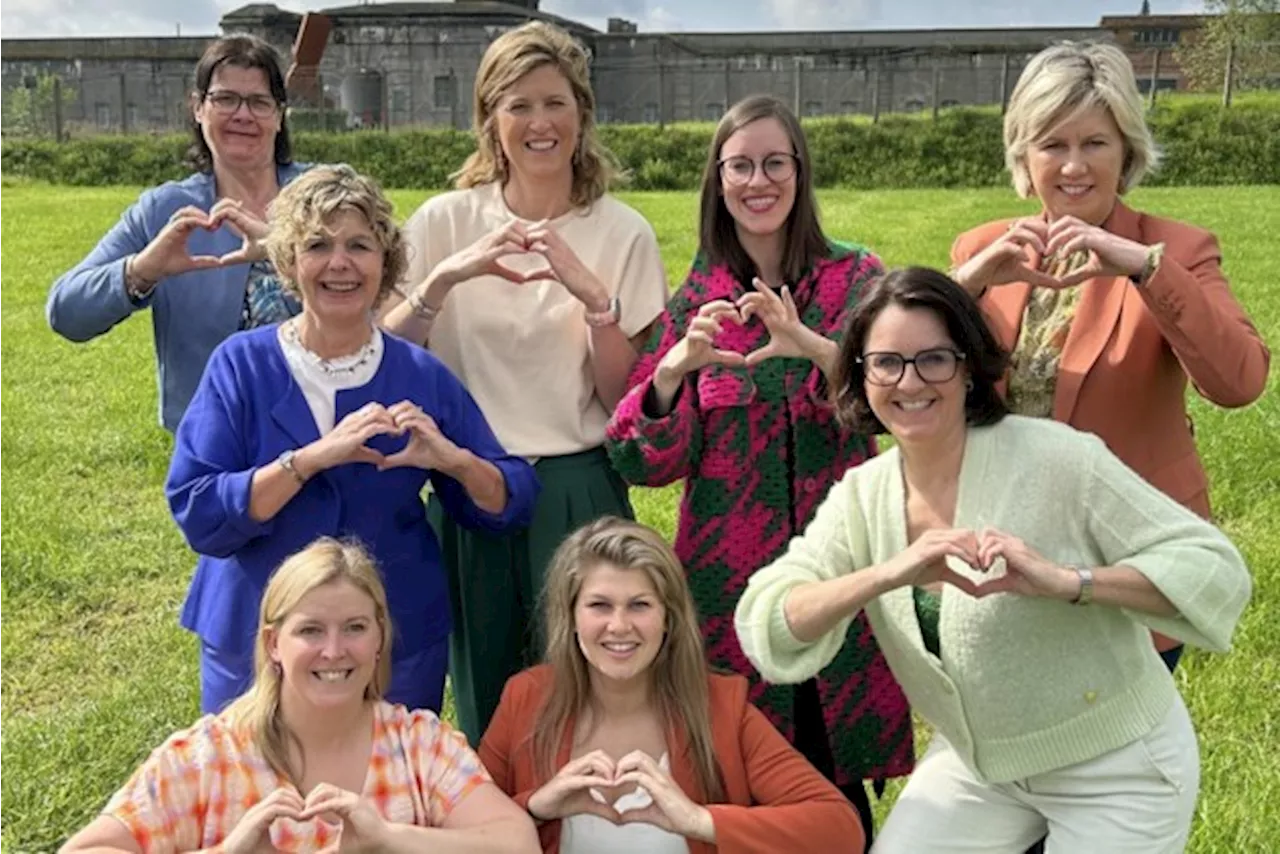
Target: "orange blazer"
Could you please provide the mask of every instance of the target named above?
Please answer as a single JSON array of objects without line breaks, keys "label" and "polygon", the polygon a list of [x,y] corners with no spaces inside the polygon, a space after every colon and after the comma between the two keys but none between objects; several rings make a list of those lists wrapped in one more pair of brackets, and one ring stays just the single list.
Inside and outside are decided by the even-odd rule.
[{"label": "orange blazer", "polygon": [[[864,836],[858,815],[845,797],[796,751],[747,699],[748,683],[744,677],[711,675],[709,681],[713,745],[725,787],[726,803],[708,804],[694,773],[686,732],[679,726],[668,735],[672,777],[693,801],[706,805],[714,818],[717,845],[688,840],[691,854],[776,854],[780,852],[863,852]],[[482,740],[478,754],[497,785],[526,810],[529,798],[548,779],[537,773],[531,739],[534,722],[553,681],[549,666],[540,665],[513,676],[507,683],[498,708]],[[545,853],[559,852],[560,821],[551,821],[538,828]],[[556,758],[557,769],[570,760],[573,724],[570,720]]]},{"label": "orange blazer", "polygon": [[[1099,436],[1120,459],[1159,489],[1203,517],[1210,518],[1207,478],[1194,443],[1194,430],[1186,409],[1185,392],[1188,378],[1202,397],[1222,407],[1240,407],[1255,401],[1265,389],[1271,354],[1231,290],[1221,268],[1221,254],[1216,238],[1210,232],[1182,223],[1137,212],[1118,202],[1102,227],[1114,234],[1148,245],[1163,242],[1166,248],[1158,271],[1140,287],[1124,276],[1089,280],[1084,287],[1061,357],[1054,402],[1053,418]],[[1013,349],[1032,287],[1024,282],[990,288],[980,301],[991,328],[1003,346]],[[952,247],[952,263],[959,267],[1007,230],[1010,219],[986,224],[959,236]]]}]

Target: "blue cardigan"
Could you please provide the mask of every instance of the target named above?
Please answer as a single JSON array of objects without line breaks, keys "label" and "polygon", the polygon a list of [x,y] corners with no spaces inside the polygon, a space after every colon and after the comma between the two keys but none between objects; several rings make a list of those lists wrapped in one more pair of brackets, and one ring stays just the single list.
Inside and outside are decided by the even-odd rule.
[{"label": "blue cardigan", "polygon": [[[174,452],[165,488],[173,515],[191,547],[201,556],[181,616],[182,625],[216,648],[241,654],[252,649],[260,599],[270,573],[286,558],[322,535],[359,538],[372,552],[382,571],[396,635],[395,658],[414,653],[450,632],[450,610],[438,544],[426,518],[420,494],[428,479],[449,514],[466,527],[497,533],[527,525],[540,487],[531,465],[503,450],[471,396],[446,367],[427,351],[384,332],[384,356],[371,382],[336,393],[336,421],[373,400],[387,406],[408,399],[422,407],[452,441],[498,466],[506,482],[508,500],[502,514],[490,514],[475,505],[458,482],[437,472],[408,467],[379,471],[368,463],[347,464],[316,474],[270,521],[258,522],[249,517],[251,482],[256,469],[273,463],[283,451],[303,446],[320,438],[315,420],[279,346],[277,324],[235,334],[217,347],[176,434]],[[366,444],[386,455],[406,446],[408,437],[378,436]]]},{"label": "blue cardigan", "polygon": [[[189,205],[208,211],[217,199],[213,173],[196,173],[181,181],[169,182],[144,192],[83,260],[54,283],[46,305],[47,320],[55,332],[72,341],[84,342],[104,333],[138,311],[151,306],[159,389],[160,422],[170,431],[176,429],[214,347],[238,329],[249,268],[248,263],[190,272],[163,280],[145,299],[132,301],[123,284],[125,257],[140,252],[159,234],[176,210]],[[187,241],[191,254],[220,256],[238,248],[242,240],[226,225],[213,232],[196,230]],[[305,165],[291,164],[277,167],[278,185],[283,186],[305,171]]]}]

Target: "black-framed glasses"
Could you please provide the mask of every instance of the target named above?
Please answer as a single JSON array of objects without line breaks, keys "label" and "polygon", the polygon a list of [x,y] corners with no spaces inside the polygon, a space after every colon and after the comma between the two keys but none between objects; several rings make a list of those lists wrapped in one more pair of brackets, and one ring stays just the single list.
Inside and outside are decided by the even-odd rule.
[{"label": "black-framed glasses", "polygon": [[867,381],[880,386],[895,386],[902,380],[908,365],[914,365],[917,374],[922,381],[931,384],[946,383],[956,376],[960,362],[965,359],[965,354],[950,348],[932,348],[917,352],[914,357],[907,357],[900,353],[888,351],[868,352],[855,360],[861,365]]},{"label": "black-framed glasses", "polygon": [[273,97],[257,93],[245,95],[229,90],[214,90],[205,93],[205,99],[216,112],[225,115],[232,115],[238,110],[241,104],[246,104],[254,117],[261,119],[268,118],[277,112],[281,105]]},{"label": "black-framed glasses", "polygon": [[799,163],[796,155],[785,152],[773,152],[765,156],[762,161],[758,162],[744,155],[723,158],[718,163],[722,179],[727,185],[740,186],[749,183],[758,168],[762,171],[766,178],[775,183],[782,183],[792,178],[797,172]]}]

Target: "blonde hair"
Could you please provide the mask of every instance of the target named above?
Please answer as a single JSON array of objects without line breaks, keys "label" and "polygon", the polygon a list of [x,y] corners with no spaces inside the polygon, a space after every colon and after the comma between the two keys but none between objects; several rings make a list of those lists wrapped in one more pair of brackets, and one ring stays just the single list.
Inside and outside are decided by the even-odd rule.
[{"label": "blonde hair", "polygon": [[696,775],[710,802],[723,798],[723,785],[714,751],[709,712],[708,670],[696,613],[683,568],[670,546],[657,532],[641,524],[614,517],[604,517],[586,525],[566,538],[554,555],[544,583],[543,602],[547,642],[545,659],[553,672],[553,686],[536,719],[532,734],[533,753],[540,773],[548,779],[555,774],[555,756],[571,717],[580,717],[592,701],[588,664],[576,640],[574,609],[586,575],[601,564],[646,574],[666,612],[665,636],[651,670],[658,710],[667,731],[679,725],[687,729]]},{"label": "blonde hair", "polygon": [[520,78],[545,65],[554,66],[568,81],[578,107],[580,122],[580,136],[573,155],[573,178],[570,200],[574,207],[585,207],[600,199],[623,174],[616,160],[597,138],[595,122],[595,99],[590,85],[588,55],[582,44],[566,31],[549,23],[534,21],[504,33],[489,46],[482,58],[475,82],[473,101],[473,125],[477,148],[452,177],[459,189],[508,180],[507,157],[503,156],[494,125],[494,115],[503,96]]},{"label": "blonde hair", "polygon": [[258,628],[254,648],[255,675],[252,686],[228,707],[225,713],[235,728],[246,730],[273,770],[298,785],[304,769],[295,768],[289,757],[289,742],[295,739],[280,717],[280,700],[283,677],[271,657],[269,645],[272,633],[278,637],[284,622],[310,592],[326,585],[346,582],[373,600],[376,621],[381,635],[380,653],[371,682],[365,689],[365,701],[377,701],[383,696],[391,680],[392,627],[384,587],[375,562],[359,543],[322,537],[285,560],[270,578],[262,598]]},{"label": "blonde hair", "polygon": [[1124,164],[1118,192],[1122,194],[1138,185],[1144,174],[1157,168],[1160,155],[1144,116],[1144,108],[1131,63],[1123,51],[1113,44],[1085,42],[1063,42],[1047,48],[1034,56],[1022,72],[1011,96],[1004,121],[1004,139],[1006,164],[1011,173],[1015,190],[1023,199],[1033,195],[1034,189],[1026,162],[1027,148],[1064,121],[1095,106],[1107,109],[1119,128],[1124,144]]},{"label": "blonde hair", "polygon": [[402,234],[394,219],[394,208],[375,181],[346,164],[314,166],[280,190],[270,207],[270,230],[266,239],[267,254],[285,286],[296,294],[302,293],[295,279],[298,248],[308,239],[324,231],[336,215],[345,211],[357,212],[367,223],[384,255],[383,269],[376,304],[381,302],[401,278],[407,267],[406,249]]}]

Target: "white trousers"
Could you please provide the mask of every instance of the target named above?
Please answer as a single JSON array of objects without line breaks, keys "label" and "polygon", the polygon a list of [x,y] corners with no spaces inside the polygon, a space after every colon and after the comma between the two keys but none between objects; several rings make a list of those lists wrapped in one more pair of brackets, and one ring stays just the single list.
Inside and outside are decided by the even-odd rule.
[{"label": "white trousers", "polygon": [[1011,783],[980,783],[945,739],[936,734],[875,840],[872,854],[913,854],[967,852],[974,854],[1019,854],[1047,834],[1045,854],[1174,854],[1185,850],[1199,788],[1199,753],[1193,726],[1180,696],[1162,722],[1145,736],[1121,748],[1088,761]]}]

